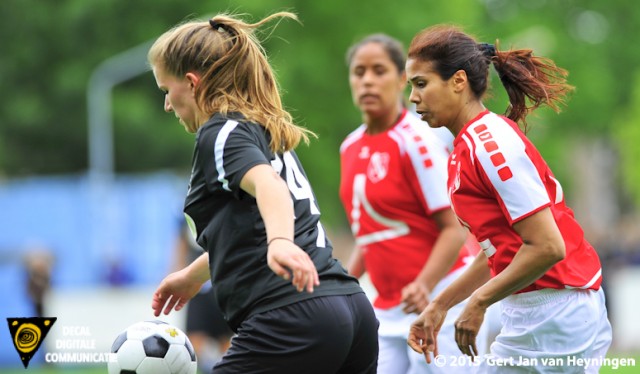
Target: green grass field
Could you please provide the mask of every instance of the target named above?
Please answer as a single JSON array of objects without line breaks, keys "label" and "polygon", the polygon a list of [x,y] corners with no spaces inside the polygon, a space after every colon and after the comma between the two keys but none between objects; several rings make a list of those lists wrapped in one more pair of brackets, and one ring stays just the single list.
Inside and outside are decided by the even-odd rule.
[{"label": "green grass field", "polygon": [[[89,374],[103,374],[107,373],[106,366],[98,367],[68,367],[62,368],[38,366],[39,367],[30,367],[26,370],[22,368],[8,369],[0,368],[0,373],[5,374]],[[624,366],[620,365],[618,368],[610,367],[602,367],[600,371],[601,374],[636,374],[640,372],[640,353],[635,355],[613,354],[608,357],[614,358],[616,357],[622,359],[634,359],[636,364],[633,366]]]}]

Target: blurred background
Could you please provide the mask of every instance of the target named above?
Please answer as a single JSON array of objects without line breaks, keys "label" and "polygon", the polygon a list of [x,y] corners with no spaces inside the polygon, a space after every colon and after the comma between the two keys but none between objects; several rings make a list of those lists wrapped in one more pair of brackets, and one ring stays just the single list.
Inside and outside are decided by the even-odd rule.
[{"label": "blurred background", "polygon": [[[296,11],[302,24],[288,20],[260,34],[281,85],[284,103],[298,123],[316,132],[320,138],[298,148],[336,249],[336,256],[345,262],[351,248],[351,236],[338,198],[339,144],[361,121],[351,100],[345,54],[348,47],[363,36],[382,31],[403,41],[406,47],[416,32],[435,23],[454,23],[484,42],[499,42],[500,48],[532,48],[536,55],[549,57],[569,71],[569,82],[577,88],[561,114],[543,108],[529,118],[529,134],[563,185],[569,203],[601,257],[614,337],[611,355],[640,357],[640,325],[632,315],[640,306],[635,285],[640,283],[640,166],[640,51],[636,29],[640,23],[640,9],[633,0],[450,0],[352,1],[258,0],[235,1],[229,0],[0,0],[0,317],[58,316],[57,325],[89,326],[98,351],[107,351],[118,332],[138,320],[151,318],[150,295],[159,281],[171,270],[173,251],[180,227],[194,140],[172,116],[163,112],[163,98],[146,64],[146,52],[151,42],[174,24],[193,18],[207,18],[218,12],[241,14],[251,22],[279,10]],[[0,371],[22,367],[7,328],[0,328]],[[502,114],[508,103],[495,74],[487,107]],[[46,338],[47,346],[39,351],[55,351],[56,336]],[[42,352],[38,353],[28,369],[42,364]],[[74,370],[54,365],[55,372]],[[182,323],[178,313],[172,321]]]}]

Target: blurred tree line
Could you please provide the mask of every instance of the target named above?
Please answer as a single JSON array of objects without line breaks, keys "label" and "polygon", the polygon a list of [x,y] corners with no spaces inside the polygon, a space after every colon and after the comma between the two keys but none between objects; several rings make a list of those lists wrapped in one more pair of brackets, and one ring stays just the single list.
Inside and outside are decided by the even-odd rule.
[{"label": "blurred tree line", "polygon": [[[566,188],[571,189],[572,166],[580,161],[571,159],[570,147],[586,139],[601,138],[617,150],[621,161],[620,181],[631,198],[640,203],[640,170],[635,163],[640,157],[640,66],[640,50],[635,44],[636,27],[640,24],[640,9],[633,0],[598,1],[594,0],[405,0],[398,2],[378,0],[324,1],[286,0],[184,0],[1,0],[0,5],[0,77],[3,89],[0,93],[0,175],[8,178],[39,174],[84,174],[88,169],[87,84],[94,69],[107,58],[151,40],[175,24],[190,18],[205,18],[218,12],[243,13],[246,20],[255,21],[275,11],[286,10],[297,12],[302,23],[283,21],[263,42],[279,78],[285,105],[299,123],[317,132],[320,138],[298,149],[327,221],[334,224],[346,222],[338,200],[339,160],[338,148],[343,138],[360,123],[360,115],[351,102],[345,53],[350,44],[372,32],[386,32],[408,45],[414,33],[434,23],[455,23],[487,43],[499,39],[501,48],[532,48],[536,54],[551,58],[570,72],[569,80],[577,89],[560,115],[545,109],[530,117],[531,135]],[[112,106],[116,173],[144,173],[164,169],[186,175],[189,171],[193,139],[172,116],[163,112],[163,95],[156,87],[152,74],[148,72],[114,87]],[[501,114],[506,108],[506,97],[494,74],[492,97],[486,102],[489,108]]]}]

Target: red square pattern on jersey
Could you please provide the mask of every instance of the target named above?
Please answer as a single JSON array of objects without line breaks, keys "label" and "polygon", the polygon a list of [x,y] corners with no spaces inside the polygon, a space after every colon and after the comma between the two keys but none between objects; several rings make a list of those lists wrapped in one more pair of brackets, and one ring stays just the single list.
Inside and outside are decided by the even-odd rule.
[{"label": "red square pattern on jersey", "polygon": [[598,289],[601,282],[601,265],[597,253],[584,237],[582,229],[576,220],[570,208],[566,206],[561,186],[533,144],[527,139],[514,122],[485,110],[463,128],[454,141],[454,149],[450,157],[448,167],[448,190],[454,211],[460,220],[474,234],[489,257],[488,262],[494,274],[498,274],[507,267],[522,244],[522,240],[512,227],[514,223],[548,207],[553,215],[566,244],[566,257],[531,285],[519,292],[523,292],[546,288],[585,288]]}]

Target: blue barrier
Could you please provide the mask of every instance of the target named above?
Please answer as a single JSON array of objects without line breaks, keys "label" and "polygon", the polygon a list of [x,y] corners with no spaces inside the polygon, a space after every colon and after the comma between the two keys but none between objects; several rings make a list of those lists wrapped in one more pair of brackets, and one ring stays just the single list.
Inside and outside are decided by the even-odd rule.
[{"label": "blue barrier", "polygon": [[[135,286],[157,284],[169,271],[172,252],[178,234],[182,205],[188,180],[184,177],[166,173],[117,177],[111,183],[97,185],[84,176],[35,177],[0,182],[0,296],[0,324],[5,325],[7,317],[30,317],[35,313],[27,295],[24,257],[31,251],[48,251],[53,257],[51,279],[52,287],[63,288],[104,286]],[[0,366],[16,364],[18,358],[7,327],[0,327]]]}]

